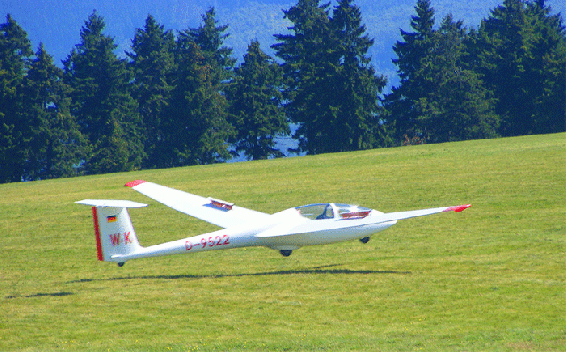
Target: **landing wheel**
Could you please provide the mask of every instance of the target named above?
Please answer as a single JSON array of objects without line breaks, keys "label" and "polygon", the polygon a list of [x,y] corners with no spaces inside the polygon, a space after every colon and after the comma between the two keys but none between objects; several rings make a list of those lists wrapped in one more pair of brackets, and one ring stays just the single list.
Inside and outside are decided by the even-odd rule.
[{"label": "landing wheel", "polygon": [[126,262],[119,262],[118,265],[119,267],[123,267],[125,263]]},{"label": "landing wheel", "polygon": [[291,255],[292,254],[292,250],[280,250],[281,255],[284,255],[282,256],[287,257]]},{"label": "landing wheel", "polygon": [[370,238],[371,237],[364,237],[359,239],[360,241],[361,242],[365,244],[369,242]]}]

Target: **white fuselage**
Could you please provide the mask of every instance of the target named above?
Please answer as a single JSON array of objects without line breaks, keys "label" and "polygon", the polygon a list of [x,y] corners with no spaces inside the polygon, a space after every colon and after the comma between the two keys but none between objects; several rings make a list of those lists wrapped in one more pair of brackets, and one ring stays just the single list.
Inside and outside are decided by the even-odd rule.
[{"label": "white fuselage", "polygon": [[[317,220],[308,219],[301,215],[296,208],[291,208],[284,211],[271,215],[263,221],[231,227],[213,232],[156,245],[140,248],[133,253],[125,254],[117,254],[111,257],[113,261],[126,261],[132,259],[152,257],[174,254],[193,253],[208,250],[217,250],[253,246],[263,246],[278,250],[294,250],[303,246],[318,245],[363,238],[384,230],[395,224],[397,220],[387,221],[379,221],[377,217],[381,212],[373,210],[366,216],[362,218],[346,219],[339,217]],[[376,214],[374,222],[371,216]]]},{"label": "white fuselage", "polygon": [[97,249],[97,257],[99,261],[116,262],[121,266],[130,259],[142,258],[253,246],[263,246],[279,251],[284,256],[289,256],[291,252],[303,246],[320,245],[357,239],[366,244],[370,236],[390,227],[399,220],[445,212],[461,212],[471,206],[470,204],[386,213],[356,205],[340,203],[314,203],[288,209],[274,214],[270,214],[249,209],[215,198],[206,198],[142,180],[135,180],[125,185],[178,211],[221,227],[221,230],[143,248],[138,240],[127,209],[144,207],[148,205],[125,200],[85,199],[76,203],[92,206],[92,210]]}]

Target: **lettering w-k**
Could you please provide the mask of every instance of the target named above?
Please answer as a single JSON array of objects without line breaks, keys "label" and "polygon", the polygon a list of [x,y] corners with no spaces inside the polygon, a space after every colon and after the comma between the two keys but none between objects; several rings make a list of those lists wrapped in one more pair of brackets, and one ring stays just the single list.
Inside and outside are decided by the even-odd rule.
[{"label": "lettering w-k", "polygon": [[110,236],[109,234],[110,240],[112,245],[115,246],[120,244],[120,234],[111,234]]}]

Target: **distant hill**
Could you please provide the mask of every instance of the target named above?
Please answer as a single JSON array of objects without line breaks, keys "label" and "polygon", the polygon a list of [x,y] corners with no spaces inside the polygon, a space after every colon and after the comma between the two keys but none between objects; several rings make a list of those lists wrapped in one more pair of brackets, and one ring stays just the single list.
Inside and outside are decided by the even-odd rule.
[{"label": "distant hill", "polygon": [[[274,41],[273,34],[285,32],[290,23],[283,19],[282,9],[289,9],[297,1],[285,0],[164,0],[157,1],[143,0],[124,0],[120,1],[104,0],[64,1],[50,2],[38,0],[0,0],[0,13],[3,23],[8,12],[26,30],[36,51],[39,42],[43,42],[49,54],[53,55],[57,65],[69,54],[73,46],[78,43],[80,30],[88,16],[95,10],[106,19],[106,34],[114,36],[120,56],[129,49],[135,30],[142,27],[148,14],[152,14],[166,29],[179,30],[198,26],[202,15],[209,7],[214,6],[217,10],[217,18],[221,24],[228,24],[231,35],[226,44],[233,47],[236,58],[241,60],[251,40],[256,39],[260,41],[263,51],[273,54],[269,47]],[[377,71],[386,75],[395,82],[395,67],[390,61],[395,57],[391,46],[400,39],[399,28],[409,30],[410,17],[414,14],[415,0],[359,0],[355,2],[361,8],[363,18],[369,33],[376,41],[371,53]],[[469,27],[477,27],[482,19],[489,15],[490,10],[501,4],[504,0],[470,0],[466,1],[446,0],[432,0],[432,5],[435,9],[437,24],[447,13],[452,13],[456,19],[461,20]],[[546,2],[557,12],[566,12],[566,2],[551,0]]]}]

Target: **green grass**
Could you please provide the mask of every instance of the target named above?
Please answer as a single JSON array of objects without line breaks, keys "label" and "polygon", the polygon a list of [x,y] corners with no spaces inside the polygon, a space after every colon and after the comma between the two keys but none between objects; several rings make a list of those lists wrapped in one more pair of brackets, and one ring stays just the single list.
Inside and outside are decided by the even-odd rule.
[{"label": "green grass", "polygon": [[[390,351],[566,351],[566,285],[565,281],[566,201],[566,134],[550,135],[408,147],[255,162],[147,171],[27,183],[0,184],[0,351],[41,351],[70,350],[103,351],[241,351],[245,350]],[[126,199],[149,203],[150,207],[130,210],[141,244],[150,245],[212,230],[216,227],[175,212],[123,186],[128,181],[141,178],[204,196],[213,196],[261,211],[273,212],[308,203],[326,201],[355,203],[388,212],[470,203],[474,206],[462,213],[451,213],[401,221],[395,226],[374,236],[367,246],[355,241],[323,246],[303,247],[287,259],[266,248],[249,248],[131,261],[123,268],[97,261],[90,208],[72,203],[83,198]]]}]

